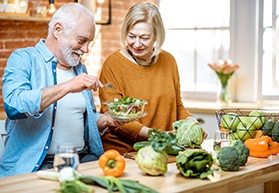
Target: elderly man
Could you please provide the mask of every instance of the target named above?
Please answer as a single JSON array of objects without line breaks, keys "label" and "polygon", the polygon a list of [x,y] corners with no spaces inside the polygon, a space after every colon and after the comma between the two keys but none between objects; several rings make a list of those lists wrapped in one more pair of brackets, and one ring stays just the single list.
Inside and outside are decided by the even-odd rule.
[{"label": "elderly man", "polygon": [[64,5],[57,10],[49,23],[48,35],[46,39],[42,39],[33,47],[15,50],[9,58],[3,76],[3,87],[4,107],[7,115],[6,126],[7,135],[5,143],[5,149],[0,164],[0,177],[32,172],[41,169],[53,168],[53,159],[57,145],[62,144],[70,143],[76,146],[79,152],[81,162],[97,160],[104,151],[100,137],[100,132],[108,126],[117,126],[122,123],[115,121],[110,117],[106,115],[97,113],[92,95],[92,90],[96,91],[102,84],[96,77],[88,75],[85,67],[80,61],[81,54],[88,52],[90,42],[94,39],[95,33],[95,26],[94,15],[86,8],[82,5],[77,3],[69,3]]}]

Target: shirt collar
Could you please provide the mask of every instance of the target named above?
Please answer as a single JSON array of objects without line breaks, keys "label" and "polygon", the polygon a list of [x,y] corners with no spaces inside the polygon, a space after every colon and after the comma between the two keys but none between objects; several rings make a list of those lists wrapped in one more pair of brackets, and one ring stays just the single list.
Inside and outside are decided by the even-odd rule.
[{"label": "shirt collar", "polygon": [[36,45],[35,47],[42,56],[46,62],[50,62],[52,60],[55,62],[57,62],[57,59],[55,55],[49,50],[45,44],[45,39],[41,39]]}]

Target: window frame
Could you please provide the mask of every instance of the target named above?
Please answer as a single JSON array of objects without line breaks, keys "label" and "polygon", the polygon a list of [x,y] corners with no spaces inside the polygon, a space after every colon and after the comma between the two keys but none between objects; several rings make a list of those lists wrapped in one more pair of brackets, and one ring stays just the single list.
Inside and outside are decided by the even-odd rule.
[{"label": "window frame", "polygon": [[[264,44],[263,35],[265,30],[264,25],[264,0],[259,0],[258,12],[259,16],[259,45],[258,54],[259,68],[258,72],[259,82],[258,82],[260,90],[259,88],[258,91],[258,99],[261,100],[278,100],[278,95],[264,95],[262,94],[263,90],[262,90],[264,85],[263,84],[263,76],[262,72],[263,66],[263,52],[264,54],[263,45]],[[272,26],[267,27],[272,29],[276,28],[276,1],[278,0],[272,0],[273,7],[272,8]],[[273,71],[276,71],[276,64],[274,64],[279,58],[277,60],[276,57],[276,53],[273,52],[272,57],[273,57],[272,62],[273,63],[272,65]],[[271,80],[273,81],[272,84],[276,84],[276,80]],[[277,37],[272,37],[272,39],[275,38]]]}]

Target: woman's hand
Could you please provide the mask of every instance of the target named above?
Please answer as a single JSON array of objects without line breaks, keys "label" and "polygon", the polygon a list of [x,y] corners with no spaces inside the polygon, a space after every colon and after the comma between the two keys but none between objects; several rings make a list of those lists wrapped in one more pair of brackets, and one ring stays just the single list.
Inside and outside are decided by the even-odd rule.
[{"label": "woman's hand", "polygon": [[[199,123],[199,124],[202,123],[195,118],[191,116],[189,116],[184,120],[186,120],[190,119]],[[208,136],[208,135],[203,129],[203,140],[205,140]]]},{"label": "woman's hand", "polygon": [[203,129],[203,140],[205,140],[208,136],[208,135]]}]

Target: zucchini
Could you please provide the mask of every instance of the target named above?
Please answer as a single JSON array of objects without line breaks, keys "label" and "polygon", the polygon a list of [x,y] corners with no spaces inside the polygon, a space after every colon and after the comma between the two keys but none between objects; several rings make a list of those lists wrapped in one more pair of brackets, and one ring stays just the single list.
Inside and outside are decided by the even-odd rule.
[{"label": "zucchini", "polygon": [[272,131],[272,140],[275,141],[279,142],[279,120],[277,120],[273,126]]},{"label": "zucchini", "polygon": [[263,126],[262,129],[264,135],[267,135],[271,137],[272,136],[272,132],[274,125],[276,121],[276,117],[274,115],[273,117],[266,121]]},{"label": "zucchini", "polygon": [[166,149],[166,153],[169,155],[179,155],[177,154],[181,151],[183,151],[186,150],[182,147],[177,145],[172,145],[170,148]]},{"label": "zucchini", "polygon": [[147,141],[143,141],[139,142],[136,142],[133,146],[133,148],[137,151],[142,148],[147,146],[151,145],[151,142]]},{"label": "zucchini", "polygon": [[[178,155],[179,151],[181,151],[186,150],[182,147],[177,145],[173,145],[169,148],[168,148],[165,150],[168,155]],[[133,146],[133,148],[137,151],[142,148],[147,146],[151,145],[151,142],[149,141],[143,141],[139,142],[136,142]]]}]

